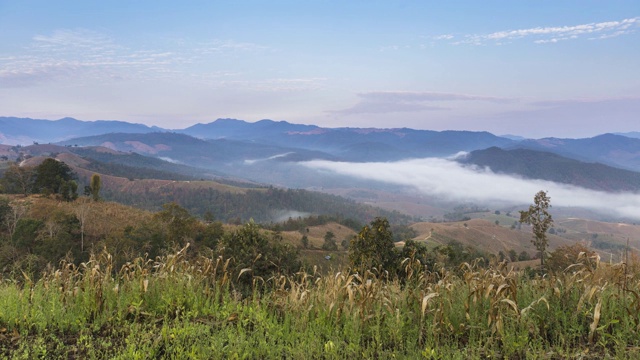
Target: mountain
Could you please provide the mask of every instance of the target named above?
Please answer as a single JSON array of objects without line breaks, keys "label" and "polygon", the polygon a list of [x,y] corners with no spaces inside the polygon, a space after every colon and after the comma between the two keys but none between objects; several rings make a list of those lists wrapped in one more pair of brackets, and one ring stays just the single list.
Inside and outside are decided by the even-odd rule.
[{"label": "mountain", "polygon": [[495,172],[516,175],[531,179],[539,179],[574,185],[601,191],[640,191],[640,173],[608,166],[600,163],[587,163],[548,152],[525,149],[506,150],[495,147],[486,149],[473,151],[457,161],[464,163],[476,165],[482,167],[488,167]]},{"label": "mountain", "polygon": [[[76,174],[80,192],[88,185],[93,174],[99,174],[101,178],[101,195],[104,199],[151,210],[160,210],[163,204],[175,202],[189,210],[192,214],[202,216],[208,212],[217,219],[228,221],[247,221],[251,219],[265,223],[279,220],[284,216],[328,215],[341,219],[351,219],[364,224],[379,216],[384,216],[395,222],[406,223],[412,219],[407,215],[356,202],[339,196],[304,190],[282,189],[218,176],[204,170],[173,163],[135,153],[121,152],[102,147],[80,147],[45,144],[9,148],[8,160],[0,161],[0,178],[3,169],[7,168],[10,162],[20,159],[23,166],[37,166],[49,156],[68,164]],[[176,142],[193,139],[185,135],[168,134],[177,138]]]},{"label": "mountain", "polygon": [[383,129],[371,128],[321,128],[317,126],[293,124],[283,121],[262,120],[255,123],[248,123],[240,120],[228,119],[220,119],[208,124],[198,124],[177,132],[204,139],[218,139],[223,138],[244,141],[249,141],[286,147],[325,152],[346,161],[393,161],[402,159],[453,155],[461,151],[470,151],[495,146],[508,146],[515,141],[485,132],[457,131],[433,131],[402,128]]},{"label": "mountain", "polygon": [[625,136],[628,137],[632,138],[636,138],[640,139],[640,132],[634,131],[635,132],[619,133],[615,133],[615,135]]},{"label": "mountain", "polygon": [[252,162],[263,160],[294,161],[299,161],[315,159],[335,159],[335,156],[321,152],[261,143],[250,141],[243,141],[227,139],[205,140],[187,135],[171,132],[153,132],[142,134],[116,133],[78,138],[60,142],[61,145],[100,146],[123,152],[134,152],[184,164],[188,164],[210,169],[237,163]]},{"label": "mountain", "polygon": [[306,125],[294,124],[284,121],[262,120],[252,123],[235,119],[217,119],[216,121],[206,124],[197,124],[182,130],[173,130],[176,132],[185,134],[200,138],[209,139],[213,139],[226,138],[240,140],[246,140],[267,139],[274,135],[290,132],[307,132],[316,130],[321,128],[314,125]]},{"label": "mountain", "polygon": [[150,127],[140,124],[134,124],[122,121],[101,120],[97,121],[82,121],[67,117],[55,121],[26,118],[8,117],[0,117],[0,144],[16,145],[20,144],[25,145],[31,144],[35,142],[46,143],[62,141],[72,138],[116,132],[141,133],[157,131],[161,128],[154,127]]},{"label": "mountain", "polygon": [[526,140],[504,147],[507,149],[519,148],[551,152],[563,156],[586,162],[598,162],[612,166],[629,170],[640,171],[640,139],[632,138],[624,136],[612,134],[603,134],[591,138],[573,139],[546,138],[534,140]]},{"label": "mountain", "polygon": [[[154,133],[157,139],[160,133],[172,133],[190,136],[199,139],[191,145],[198,147],[206,140],[223,152],[223,157],[250,157],[265,158],[286,153],[296,153],[287,160],[324,159],[337,159],[345,161],[393,161],[411,158],[450,156],[462,151],[470,151],[495,146],[502,147],[512,145],[516,141],[484,132],[458,131],[433,131],[402,128],[383,129],[369,128],[323,128],[313,125],[294,124],[284,121],[263,120],[253,123],[232,119],[220,119],[207,124],[197,124],[185,129],[171,131],[155,127],[118,121],[82,121],[71,118],[65,118],[55,121],[10,117],[0,117],[0,144],[10,145],[60,142],[66,145],[90,145],[86,141],[92,141],[91,145],[100,145],[94,141],[85,138],[109,134],[133,134],[140,135]],[[118,143],[118,150],[139,152],[154,155],[163,150],[141,146],[148,140],[138,140],[133,136],[128,136],[126,147]],[[103,137],[101,142],[110,142]]]},{"label": "mountain", "polygon": [[225,129],[241,129],[232,136],[207,140],[173,132],[134,134],[115,133],[72,139],[61,142],[61,145],[100,146],[123,152],[134,152],[155,157],[177,163],[210,170],[219,173],[256,182],[295,188],[343,188],[347,187],[386,188],[390,185],[334,174],[328,172],[320,173],[299,163],[312,160],[351,161],[390,161],[431,156],[444,156],[497,144],[510,144],[511,140],[503,139],[484,132],[445,131],[441,132],[404,129],[356,129],[350,128],[314,130],[310,132],[280,132],[281,128],[289,129],[297,126],[282,122],[263,121],[257,126],[261,128],[280,129],[268,139],[260,138],[262,133],[256,130],[248,131],[251,125],[235,120],[226,120],[221,122]]}]

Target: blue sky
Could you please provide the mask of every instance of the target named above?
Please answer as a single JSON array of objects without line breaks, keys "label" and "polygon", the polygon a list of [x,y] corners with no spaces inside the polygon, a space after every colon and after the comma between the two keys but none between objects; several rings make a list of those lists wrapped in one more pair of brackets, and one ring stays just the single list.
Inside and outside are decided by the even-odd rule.
[{"label": "blue sky", "polygon": [[69,116],[84,120],[117,119],[177,129],[226,117],[255,121],[265,118],[333,127],[406,127],[437,130],[479,130],[532,137],[585,137],[607,132],[640,131],[640,1],[277,1],[0,1],[0,115],[52,119]]}]

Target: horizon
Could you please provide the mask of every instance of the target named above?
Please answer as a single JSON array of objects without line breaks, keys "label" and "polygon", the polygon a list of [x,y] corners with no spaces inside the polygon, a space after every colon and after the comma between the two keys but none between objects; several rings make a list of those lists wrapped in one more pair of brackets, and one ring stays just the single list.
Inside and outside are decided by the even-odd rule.
[{"label": "horizon", "polygon": [[50,120],[68,117],[90,121],[109,119],[177,130],[223,117],[255,122],[264,119],[331,128],[342,127],[486,131],[499,135],[515,135],[530,138],[554,137],[581,138],[605,134],[637,131],[637,115],[640,111],[640,79],[634,75],[640,67],[640,5],[635,1],[598,2],[586,1],[505,3],[492,0],[479,5],[470,0],[431,4],[418,1],[395,3],[376,1],[364,3],[261,1],[176,3],[165,1],[92,3],[31,1],[15,2],[0,0],[0,107],[8,116]]},{"label": "horizon", "polygon": [[[193,123],[187,126],[179,128],[165,128],[157,125],[114,119],[98,119],[92,120],[78,119],[70,116],[56,119],[48,119],[8,116],[0,115],[0,119],[5,118],[28,119],[38,121],[49,121],[53,122],[60,121],[67,119],[83,122],[126,122],[135,125],[142,125],[151,129],[156,128],[167,132],[183,130],[196,125],[206,125],[214,123],[220,120],[229,120],[242,122],[252,124],[263,121],[280,122],[284,122],[293,125],[300,125],[315,126],[326,129],[347,129],[345,128],[362,129],[397,130],[404,129],[423,131],[431,131],[442,132],[451,131],[488,132],[497,137],[531,139],[536,140],[546,138],[559,138],[553,136],[538,138],[530,138],[517,134],[508,133],[503,134],[495,133],[484,130],[460,130],[446,129],[442,130],[420,129],[408,127],[355,127],[347,125],[345,126],[321,126],[317,124],[307,123],[298,123],[285,120],[278,120],[265,118],[254,121],[250,121],[242,119],[232,118],[218,118],[205,122]],[[624,136],[628,134],[640,133],[637,131],[630,131],[628,132],[608,132],[595,134],[591,136],[579,137],[565,137],[562,139],[578,139],[591,138],[607,134],[619,135]]]}]

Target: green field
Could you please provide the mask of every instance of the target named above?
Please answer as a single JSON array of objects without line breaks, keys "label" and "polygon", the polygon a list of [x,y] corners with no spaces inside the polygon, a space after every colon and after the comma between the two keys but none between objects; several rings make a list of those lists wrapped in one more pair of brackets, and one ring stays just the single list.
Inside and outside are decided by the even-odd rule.
[{"label": "green field", "polygon": [[405,259],[406,278],[387,278],[368,272],[358,275],[344,271],[321,275],[309,273],[251,279],[250,270],[239,275],[250,279],[250,291],[242,293],[224,258],[187,257],[187,248],[178,253],[153,260],[135,259],[119,269],[114,268],[112,257],[104,252],[77,266],[63,263],[56,269],[51,269],[39,280],[4,281],[0,285],[0,353],[2,357],[16,359],[208,359],[212,358],[247,359],[338,359],[351,358],[386,359],[470,359],[503,358],[509,359],[636,358],[640,355],[640,338],[636,335],[640,324],[640,277],[638,265],[599,265],[592,262],[582,262],[559,274],[540,277],[529,272],[513,272],[504,263],[482,268],[467,263],[453,270],[428,271],[415,260]]}]

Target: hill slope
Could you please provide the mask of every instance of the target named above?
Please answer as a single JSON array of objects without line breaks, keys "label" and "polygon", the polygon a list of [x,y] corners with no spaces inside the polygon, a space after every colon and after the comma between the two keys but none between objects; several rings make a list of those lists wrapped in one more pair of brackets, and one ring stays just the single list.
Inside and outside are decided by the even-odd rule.
[{"label": "hill slope", "polygon": [[505,150],[495,147],[474,151],[459,160],[460,162],[490,168],[495,172],[517,175],[531,179],[539,179],[568,184],[604,191],[640,191],[640,173],[616,168],[598,163],[587,163],[565,157],[549,152],[524,149]]},{"label": "hill slope", "polygon": [[526,140],[512,145],[506,148],[523,148],[533,150],[552,152],[567,157],[582,161],[591,162],[598,162],[612,166],[636,171],[640,171],[640,139],[611,134],[605,134],[594,137],[582,139],[569,139],[547,138],[535,140]]}]

